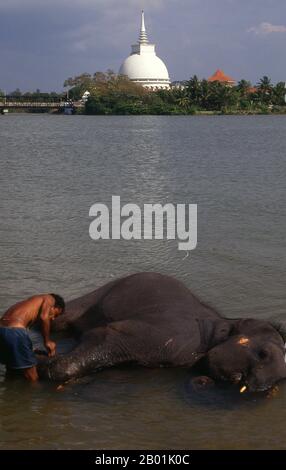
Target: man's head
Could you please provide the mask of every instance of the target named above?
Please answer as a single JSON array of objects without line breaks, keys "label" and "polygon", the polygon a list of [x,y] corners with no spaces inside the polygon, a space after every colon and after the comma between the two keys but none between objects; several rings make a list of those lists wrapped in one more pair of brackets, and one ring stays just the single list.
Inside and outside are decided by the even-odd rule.
[{"label": "man's head", "polygon": [[59,295],[53,293],[49,294],[54,298],[55,301],[54,305],[51,310],[52,318],[53,319],[54,319],[65,311],[65,302],[63,298]]}]

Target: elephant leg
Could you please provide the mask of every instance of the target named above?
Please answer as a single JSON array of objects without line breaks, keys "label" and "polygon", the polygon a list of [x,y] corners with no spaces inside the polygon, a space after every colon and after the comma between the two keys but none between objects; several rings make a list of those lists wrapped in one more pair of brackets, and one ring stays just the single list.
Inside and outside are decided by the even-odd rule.
[{"label": "elephant leg", "polygon": [[65,381],[85,375],[92,371],[110,367],[114,365],[130,361],[129,356],[123,345],[119,334],[115,331],[109,330],[108,327],[97,328],[82,336],[80,344],[68,354],[60,355],[51,359],[44,364],[40,365],[39,370],[39,375],[54,381]]}]

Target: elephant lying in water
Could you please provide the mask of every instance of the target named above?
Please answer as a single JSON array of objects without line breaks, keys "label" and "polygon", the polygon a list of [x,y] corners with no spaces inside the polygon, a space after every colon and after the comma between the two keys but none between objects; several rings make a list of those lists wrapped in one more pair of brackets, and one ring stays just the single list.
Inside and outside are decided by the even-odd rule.
[{"label": "elephant lying in water", "polygon": [[251,391],[260,391],[265,390],[286,377],[286,366],[284,358],[284,341],[279,332],[267,321],[248,319],[226,319],[219,315],[216,311],[199,300],[179,281],[168,276],[155,273],[138,273],[109,283],[86,295],[68,303],[66,313],[54,321],[55,331],[72,330],[79,338],[79,344],[69,354],[56,356],[40,367],[42,375],[57,381],[64,381],[87,374],[92,371],[125,363],[132,363],[150,367],[167,366],[191,368],[199,362],[207,375],[216,380],[229,381]]}]

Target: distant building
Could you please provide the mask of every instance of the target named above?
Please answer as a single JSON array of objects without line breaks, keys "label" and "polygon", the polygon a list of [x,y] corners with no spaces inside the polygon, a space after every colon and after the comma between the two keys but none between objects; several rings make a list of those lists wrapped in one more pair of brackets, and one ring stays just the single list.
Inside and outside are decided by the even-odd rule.
[{"label": "distant building", "polygon": [[87,102],[90,96],[90,93],[87,89],[87,92],[86,90],[82,96],[81,100],[83,103]]},{"label": "distant building", "polygon": [[136,83],[140,84],[144,87],[152,90],[163,89],[170,89],[170,80],[167,68],[163,61],[156,55],[154,44],[150,44],[147,37],[144,18],[144,13],[142,10],[141,27],[138,43],[131,46],[132,50],[130,56],[124,61],[119,70],[119,74],[128,76],[128,78]]},{"label": "distant building", "polygon": [[222,70],[218,69],[212,76],[208,78],[208,82],[219,82],[225,85],[230,86],[232,87],[236,85],[236,81],[232,78],[231,77],[226,75]]},{"label": "distant building", "polygon": [[171,84],[171,88],[176,89],[184,90],[185,89],[187,85],[187,81],[185,80],[183,81],[173,81]]}]

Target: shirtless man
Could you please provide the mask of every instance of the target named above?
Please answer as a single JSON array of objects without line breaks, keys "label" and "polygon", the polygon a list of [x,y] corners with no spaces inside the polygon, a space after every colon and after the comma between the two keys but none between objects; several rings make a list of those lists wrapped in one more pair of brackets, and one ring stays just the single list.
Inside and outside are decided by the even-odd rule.
[{"label": "shirtless man", "polygon": [[8,309],[0,320],[0,362],[6,365],[8,370],[19,370],[23,372],[25,378],[30,381],[34,382],[38,380],[38,375],[36,366],[37,361],[33,351],[32,342],[26,329],[38,320],[40,321],[42,336],[49,356],[54,356],[56,352],[56,344],[50,338],[50,322],[54,320],[57,316],[64,312],[65,304],[63,298],[56,294],[43,294],[31,297],[12,306]]}]

